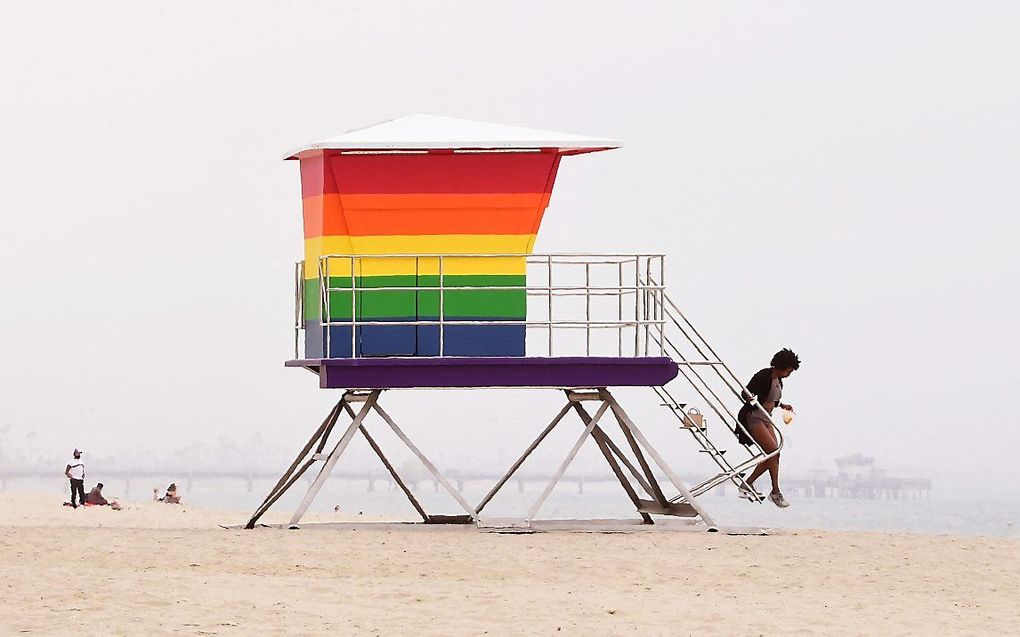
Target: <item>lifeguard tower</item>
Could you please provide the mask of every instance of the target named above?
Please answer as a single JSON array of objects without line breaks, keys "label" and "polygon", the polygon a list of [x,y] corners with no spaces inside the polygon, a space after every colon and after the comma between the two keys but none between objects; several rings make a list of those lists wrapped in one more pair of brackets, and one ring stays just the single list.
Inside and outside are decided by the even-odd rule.
[{"label": "lifeguard tower", "polygon": [[[305,258],[295,268],[295,356],[285,365],[314,371],[322,389],[342,390],[342,396],[247,523],[248,529],[309,470],[318,470],[290,523],[297,525],[355,435],[362,435],[425,523],[486,523],[482,510],[553,430],[573,412],[584,427],[535,503],[513,525],[528,528],[587,438],[595,443],[644,523],[654,523],[653,515],[680,516],[715,527],[698,496],[723,483],[744,484],[743,473],[768,456],[761,448],[742,449],[733,437],[745,388],[665,293],[663,254],[533,253],[533,249],[552,191],[560,161],[565,157],[619,148],[618,141],[427,115],[411,115],[300,147],[287,158],[300,162]],[[471,505],[383,408],[382,392],[399,388],[504,388],[523,387],[563,392],[565,403],[480,502]],[[619,386],[651,387],[669,418],[653,424],[692,436],[719,470],[688,488],[610,392]],[[369,432],[365,422],[371,413],[380,418],[463,508],[464,515],[438,515],[427,513]],[[737,460],[712,442],[720,433],[747,457]],[[620,434],[611,435],[613,420]]]}]

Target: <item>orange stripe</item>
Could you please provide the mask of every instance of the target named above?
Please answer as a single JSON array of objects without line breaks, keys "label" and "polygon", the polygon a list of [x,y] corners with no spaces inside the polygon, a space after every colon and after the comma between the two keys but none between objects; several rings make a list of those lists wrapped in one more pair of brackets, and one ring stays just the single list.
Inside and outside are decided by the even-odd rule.
[{"label": "orange stripe", "polygon": [[527,194],[443,195],[321,195],[305,198],[303,202],[306,238],[327,235],[377,236],[396,235],[481,234],[533,234],[539,223],[548,198],[544,193]]}]

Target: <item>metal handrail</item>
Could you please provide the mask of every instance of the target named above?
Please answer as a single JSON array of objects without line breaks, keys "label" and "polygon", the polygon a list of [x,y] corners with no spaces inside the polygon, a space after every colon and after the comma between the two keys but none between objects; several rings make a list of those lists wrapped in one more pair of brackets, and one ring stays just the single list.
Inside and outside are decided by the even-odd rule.
[{"label": "metal handrail", "polygon": [[[550,257],[555,258],[620,258],[620,261],[589,261],[589,263],[615,264],[631,262],[635,257],[646,258],[665,258],[665,253],[517,253],[424,253],[351,254],[334,253],[323,255],[319,259],[333,258],[377,259],[398,258],[498,258],[526,258],[544,262]],[[578,263],[576,262],[563,262],[567,263]]]},{"label": "metal handrail", "polygon": [[585,326],[609,328],[658,325],[665,322],[660,320],[584,321],[555,321],[499,319],[486,320],[482,319],[447,321],[425,319],[404,321],[387,319],[375,320],[358,320],[354,321],[342,320],[321,323],[322,327],[331,326],[400,326],[467,325],[501,325],[546,327],[550,326],[568,328],[573,327],[584,328]]},{"label": "metal handrail", "polygon": [[621,293],[633,293],[637,291],[655,290],[664,290],[663,286],[655,286],[641,287],[636,289],[632,286],[628,287],[606,286],[551,286],[533,286],[523,285],[515,286],[511,285],[491,286],[447,285],[443,287],[424,285],[418,286],[411,286],[331,287],[327,287],[327,291],[418,291],[461,290],[518,290],[542,292],[549,291],[576,291],[583,292],[575,296],[585,296],[584,292],[611,291],[617,291]]},{"label": "metal handrail", "polygon": [[[351,327],[351,357],[359,357],[359,328],[397,326],[439,326],[438,357],[446,357],[446,326],[516,326],[547,331],[547,355],[554,356],[554,334],[561,330],[584,330],[584,355],[593,356],[591,336],[599,330],[617,330],[617,356],[624,357],[624,331],[634,329],[633,343],[627,346],[628,356],[638,357],[655,355],[668,356],[678,364],[678,373],[733,434],[741,432],[751,438],[750,458],[733,465],[700,428],[688,428],[721,471],[690,489],[693,498],[727,481],[746,487],[742,472],[780,453],[786,441],[771,415],[766,415],[776,434],[777,450],[768,453],[749,434],[728,404],[727,389],[742,403],[758,406],[757,398],[752,395],[665,291],[663,254],[509,253],[491,254],[399,253],[380,255],[329,254],[320,257],[317,266],[320,311],[317,326],[324,331],[323,354],[329,357],[332,326]],[[521,319],[483,319],[449,320],[446,313],[449,292],[516,291],[528,299],[546,296],[546,316],[538,319],[528,317],[528,301]],[[364,301],[374,292],[412,292],[438,295],[438,317],[412,320],[359,319]],[[448,281],[449,260],[519,258],[524,281],[517,285],[467,285]],[[364,285],[364,271],[367,261],[414,258],[414,279],[419,280],[423,264],[437,281],[419,285]],[[295,358],[300,358],[301,331],[305,328],[305,291],[304,262],[295,263]],[[554,316],[554,297],[584,297],[583,311],[575,310],[580,316]],[[653,388],[678,419],[684,421],[681,405],[666,386]],[[335,319],[331,315],[338,293],[351,293],[349,318]],[[607,298],[617,297],[615,317],[596,314],[591,297]],[[350,286],[332,285],[335,260],[346,260],[343,277],[350,277]],[[572,273],[573,281],[556,281],[556,275],[564,271]],[[606,271],[616,279],[606,284]],[[592,277],[596,272],[604,276],[601,282]],[[575,281],[583,275],[583,286]],[[698,368],[711,368],[707,374]],[[717,387],[720,380],[726,389]]]},{"label": "metal handrail", "polygon": [[[666,323],[658,309],[665,286],[650,284],[642,274],[648,275],[654,268],[661,277],[664,272],[663,254],[611,254],[563,253],[537,254],[513,253],[395,253],[366,255],[330,254],[319,256],[318,271],[320,300],[319,327],[351,326],[351,357],[358,357],[358,327],[401,326],[439,326],[439,357],[445,356],[446,325],[511,325],[548,330],[548,355],[553,356],[554,345],[553,332],[560,329],[585,329],[585,355],[592,355],[591,338],[594,329],[618,330],[617,354],[623,357],[623,330],[633,328],[635,333],[633,356],[649,356],[651,344],[659,343],[659,356],[664,354],[661,338],[651,339],[650,334],[664,336]],[[518,320],[494,319],[448,320],[446,316],[446,294],[453,291],[518,291],[529,297],[548,297],[548,313],[544,320],[530,319],[526,316]],[[446,260],[519,258],[524,260],[522,275],[528,276],[530,266],[544,267],[547,271],[545,285],[529,285],[527,279],[521,285],[467,285],[447,282]],[[365,294],[397,291],[439,293],[439,317],[409,321],[359,319],[359,306]],[[430,268],[438,267],[438,282],[418,285],[389,285],[365,286],[359,280],[365,260],[413,259],[417,273],[425,260]],[[553,317],[552,297],[585,297],[584,320],[557,319]],[[607,320],[603,317],[593,318],[591,297],[618,297],[616,320]],[[556,284],[553,275],[555,267],[584,267],[585,285]],[[591,276],[594,266],[614,266],[619,273],[617,285],[592,284]],[[331,315],[333,294],[351,292],[350,318],[334,319]],[[331,285],[334,260],[346,260],[343,277],[350,277],[350,286]],[[634,267],[634,285],[624,285],[623,271]],[[633,315],[624,317],[624,297],[633,300]],[[330,352],[331,330],[325,329],[324,353]],[[642,348],[641,332],[645,334]],[[300,357],[296,347],[295,356]]]},{"label": "metal handrail", "polygon": [[[716,388],[698,368],[707,366],[737,399],[757,406],[757,401],[665,291],[663,254],[601,254],[571,253],[533,254],[512,253],[484,254],[399,253],[380,255],[329,254],[318,258],[319,308],[318,327],[324,329],[324,355],[331,353],[330,340],[333,326],[351,326],[351,357],[358,357],[358,327],[411,326],[439,326],[439,357],[446,357],[446,325],[507,325],[547,331],[547,355],[554,356],[554,333],[559,330],[585,330],[584,355],[592,356],[592,334],[597,330],[617,330],[617,356],[624,357],[624,330],[634,329],[634,338],[629,357],[653,356],[653,346],[661,357],[667,355],[677,363],[679,376],[686,380],[732,434],[748,432]],[[520,319],[477,319],[449,321],[446,315],[447,292],[516,291],[529,298],[546,296],[546,316],[540,320],[524,316]],[[418,320],[359,320],[359,304],[371,293],[396,291],[439,294],[438,317]],[[467,285],[448,282],[448,259],[477,259],[521,258],[524,281],[518,285]],[[786,442],[774,420],[768,415],[777,437],[777,450],[767,453],[752,437],[751,457],[733,466],[701,430],[692,432],[722,471],[690,489],[695,497],[724,482],[745,485],[741,472],[779,454]],[[416,279],[425,261],[436,282],[417,285],[387,285],[367,286],[363,284],[365,260],[413,259]],[[295,271],[295,357],[299,359],[300,331],[304,329],[305,295],[304,262],[298,262]],[[553,297],[584,297],[583,317],[554,318]],[[617,297],[616,319],[593,315],[592,297]],[[335,319],[331,316],[333,293],[351,293],[349,318]],[[350,277],[350,286],[336,286],[331,283],[331,263],[339,259],[347,261],[343,278]],[[556,281],[554,272],[583,267],[584,285]],[[654,388],[679,419],[684,417],[676,410],[681,405],[665,386]],[[593,283],[593,268],[604,274],[606,265],[615,271],[615,284]],[[676,338],[677,330],[697,354],[688,359]],[[545,269],[545,277],[534,277],[535,268]]]},{"label": "metal handrail", "polygon": [[[748,460],[733,466],[716,454],[712,454],[713,458],[724,472],[692,488],[692,495],[697,496],[726,481],[746,484],[738,474],[780,454],[785,442],[783,435],[770,414],[764,412],[776,435],[777,447],[773,452],[766,452],[731,411],[697,370],[694,363],[712,368],[727,387],[737,398],[754,406],[758,405],[757,398],[745,387],[668,295],[662,293],[662,312],[691,344],[700,355],[706,357],[705,349],[713,356],[713,360],[689,361],[680,349],[667,337],[663,336],[663,344],[672,356],[680,359],[679,373],[683,376],[735,436],[738,428],[752,441],[757,451]],[[679,404],[663,386],[659,395],[672,402],[674,407]],[[714,400],[710,399],[689,374],[697,379]],[[721,373],[720,368],[729,374],[729,379]],[[717,405],[725,411],[728,418],[721,413]],[[680,316],[687,328],[675,317]],[[649,277],[647,282],[654,283],[654,279]],[[733,385],[739,386],[739,392]],[[698,339],[692,338],[691,332]]]}]

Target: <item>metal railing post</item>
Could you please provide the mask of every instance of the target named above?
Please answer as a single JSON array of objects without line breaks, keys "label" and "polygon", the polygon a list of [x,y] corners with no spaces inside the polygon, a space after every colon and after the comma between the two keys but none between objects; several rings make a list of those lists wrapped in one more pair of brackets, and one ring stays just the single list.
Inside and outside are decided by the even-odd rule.
[{"label": "metal railing post", "polygon": [[585,316],[586,356],[591,356],[591,346],[590,342],[591,332],[591,302],[590,263],[586,262],[585,265]]},{"label": "metal railing post", "polygon": [[553,263],[551,255],[547,255],[547,284],[548,306],[547,320],[548,324],[548,356],[553,358],[553,272],[552,274]]},{"label": "metal railing post", "polygon": [[[438,326],[438,350],[426,355],[447,357],[446,313],[448,257],[483,259],[487,258],[520,259],[525,261],[525,281],[487,285],[455,285],[451,290],[500,290],[523,291],[527,300],[545,295],[547,318],[529,320],[531,304],[526,301],[524,317],[466,319],[456,325],[524,325],[527,334],[533,328],[546,330],[547,356],[576,354],[586,356],[613,355],[611,343],[592,343],[597,330],[614,330],[617,334],[616,356],[651,356],[653,345],[658,345],[658,355],[669,355],[671,345],[667,321],[679,326],[683,335],[696,341],[697,347],[705,347],[681,313],[671,311],[675,306],[651,274],[651,259],[658,259],[659,277],[664,274],[663,255],[583,254],[448,254],[430,253],[361,255],[339,254],[320,255],[318,264],[319,300],[321,307],[318,325],[325,332],[322,336],[324,358],[335,357],[332,327],[338,324],[350,326],[351,358],[359,358],[359,328],[367,323],[358,317],[364,294],[388,291],[409,291],[426,296],[438,288],[438,316],[416,316],[406,320],[385,321],[386,325]],[[423,272],[421,260],[437,261],[438,285],[428,284],[419,275],[415,282],[364,287],[360,274],[369,259],[415,259],[415,272]],[[294,311],[295,357],[302,354],[301,330],[309,329],[304,319],[307,308],[307,265],[295,264],[294,283],[295,306]],[[561,329],[583,330],[585,342],[583,353],[579,342],[571,341],[569,351],[557,352],[556,333]],[[571,284],[557,284],[555,268],[560,265],[584,267],[584,281]],[[348,321],[333,318],[333,295],[345,291],[351,294]],[[333,259],[342,259],[348,264],[350,281],[347,286],[332,286]],[[571,306],[566,316],[556,318],[555,300],[557,296],[584,297],[584,307]],[[616,318],[612,317],[611,306],[602,309],[592,302],[595,296],[617,296]],[[538,264],[546,266],[546,279],[538,284],[529,274],[529,266]],[[625,330],[632,327],[634,331],[633,351],[626,355],[623,345]],[[633,314],[624,316],[625,296],[634,293]],[[625,284],[628,266],[634,267],[633,282]],[[607,265],[616,270],[615,286],[611,269],[598,269],[598,265]]]},{"label": "metal railing post", "polygon": [[639,356],[640,350],[640,298],[641,294],[639,282],[640,280],[640,266],[639,257],[635,255],[634,260],[635,273],[634,274],[634,293],[635,299],[634,310],[635,324],[634,322],[635,333],[634,352],[633,357]]},{"label": "metal railing post", "polygon": [[651,257],[645,257],[645,265],[646,271],[644,297],[645,301],[645,321],[644,325],[645,337],[644,354],[647,358],[649,350],[649,342],[650,328],[649,319],[654,320],[654,308],[650,308],[651,294],[650,286],[651,272]]},{"label": "metal railing post", "polygon": [[351,281],[351,293],[352,297],[351,306],[351,358],[357,358],[357,339],[356,302],[358,286],[356,282],[355,263],[355,257],[349,257]]},{"label": "metal railing post", "polygon": [[294,325],[295,329],[294,338],[294,355],[295,359],[301,358],[299,348],[300,332],[303,327],[304,308],[303,261],[295,262],[295,321]]},{"label": "metal railing post", "polygon": [[438,259],[439,293],[439,356],[443,357],[445,349],[444,343],[445,335],[445,314],[444,303],[445,299],[444,290],[445,283],[444,274],[444,258],[441,254]]},{"label": "metal railing post", "polygon": [[623,261],[619,261],[617,264],[618,268],[618,288],[617,292],[618,302],[618,323],[619,323],[617,331],[618,335],[618,356],[623,357],[622,343],[623,337],[623,318],[622,314],[623,302]]},{"label": "metal railing post", "polygon": [[328,277],[324,277],[324,273],[328,272],[328,257],[320,257],[317,267],[317,272],[320,296],[320,309],[319,328],[320,332],[319,336],[323,345],[321,354],[323,358],[330,358],[330,313]]},{"label": "metal railing post", "polygon": [[658,311],[659,326],[660,356],[665,356],[665,321],[664,317],[665,311],[665,307],[663,301],[663,297],[665,293],[664,272],[664,255],[658,255],[660,273],[658,288],[659,312]]}]

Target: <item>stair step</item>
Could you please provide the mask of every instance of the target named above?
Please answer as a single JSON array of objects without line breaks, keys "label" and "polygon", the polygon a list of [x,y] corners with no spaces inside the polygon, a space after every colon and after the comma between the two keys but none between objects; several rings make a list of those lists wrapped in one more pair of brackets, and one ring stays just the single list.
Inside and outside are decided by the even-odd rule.
[{"label": "stair step", "polygon": [[696,517],[700,514],[689,504],[670,502],[664,506],[654,501],[641,499],[638,511],[644,513],[662,515],[668,515],[687,518]]},{"label": "stair step", "polygon": [[474,522],[471,516],[466,514],[442,515],[443,514],[434,515],[428,515],[425,521],[426,524],[470,524]]}]

